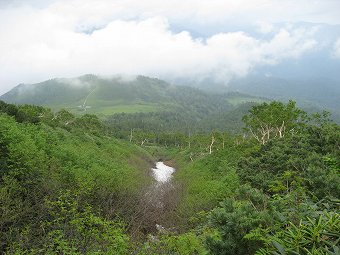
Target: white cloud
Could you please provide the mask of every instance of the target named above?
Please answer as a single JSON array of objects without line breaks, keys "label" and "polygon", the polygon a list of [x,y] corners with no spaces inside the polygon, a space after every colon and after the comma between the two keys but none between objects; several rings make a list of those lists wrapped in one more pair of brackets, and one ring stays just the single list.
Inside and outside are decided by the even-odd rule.
[{"label": "white cloud", "polygon": [[269,63],[276,63],[284,59],[293,58],[297,58],[301,56],[305,52],[313,49],[317,44],[316,40],[312,39],[309,35],[309,31],[302,29],[298,29],[291,31],[291,32],[285,29],[281,29],[270,41],[262,44],[262,51],[267,58]]},{"label": "white cloud", "polygon": [[[0,65],[2,69],[0,76],[0,93],[21,82],[36,82],[54,77],[71,77],[89,73],[104,75],[111,75],[116,73],[131,74],[141,74],[171,79],[180,78],[199,80],[210,78],[220,82],[228,82],[231,78],[245,75],[257,65],[272,65],[288,58],[297,58],[316,47],[312,32],[292,27],[283,28],[275,33],[271,31],[272,39],[260,40],[242,32],[218,33],[208,38],[194,39],[189,33],[184,31],[177,33],[171,31],[169,23],[175,20],[218,23],[242,13],[250,13],[256,9],[261,13],[269,8],[278,8],[278,0],[259,0],[253,1],[237,0],[175,0],[162,2],[155,0],[138,1],[134,0],[97,1],[89,0],[59,0],[45,8],[36,9],[28,5],[20,7],[0,9]],[[87,34],[80,31],[96,29],[93,33]],[[262,20],[267,26],[266,31],[271,30],[270,23]]]},{"label": "white cloud", "polygon": [[273,24],[266,22],[260,21],[255,25],[257,25],[257,29],[260,33],[265,34],[266,34],[270,33],[274,31],[274,27]]}]

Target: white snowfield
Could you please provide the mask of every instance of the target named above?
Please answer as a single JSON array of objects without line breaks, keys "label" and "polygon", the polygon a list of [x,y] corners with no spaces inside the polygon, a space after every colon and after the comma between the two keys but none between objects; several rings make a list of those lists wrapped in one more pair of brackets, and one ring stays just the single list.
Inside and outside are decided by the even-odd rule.
[{"label": "white snowfield", "polygon": [[162,183],[164,183],[170,180],[172,176],[172,175],[175,171],[175,169],[166,165],[162,162],[157,162],[156,164],[156,168],[152,168],[153,173],[155,178],[157,182]]}]

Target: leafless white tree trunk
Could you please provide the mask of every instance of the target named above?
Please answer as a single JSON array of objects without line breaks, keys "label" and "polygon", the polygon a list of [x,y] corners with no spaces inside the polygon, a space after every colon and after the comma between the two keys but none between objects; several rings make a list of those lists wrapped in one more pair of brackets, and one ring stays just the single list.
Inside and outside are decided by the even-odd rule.
[{"label": "leafless white tree trunk", "polygon": [[143,139],[140,146],[143,146],[144,144],[147,140],[148,139],[144,139],[144,141]]},{"label": "leafless white tree trunk", "polygon": [[211,143],[209,147],[209,154],[212,154],[212,147],[215,141],[215,139],[213,135],[212,136]]}]

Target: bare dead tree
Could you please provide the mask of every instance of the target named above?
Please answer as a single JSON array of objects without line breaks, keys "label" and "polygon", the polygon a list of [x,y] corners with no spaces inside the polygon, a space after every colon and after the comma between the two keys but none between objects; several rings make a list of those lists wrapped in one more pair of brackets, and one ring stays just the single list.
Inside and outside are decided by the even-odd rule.
[{"label": "bare dead tree", "polygon": [[143,146],[144,144],[147,140],[145,137],[144,141],[143,139],[140,146]]},{"label": "bare dead tree", "polygon": [[191,151],[189,158],[190,156],[190,160],[193,161],[193,157],[192,159],[193,153]]},{"label": "bare dead tree", "polygon": [[212,134],[211,143],[209,147],[209,154],[212,154],[212,147],[215,141],[215,139],[213,135]]},{"label": "bare dead tree", "polygon": [[189,132],[188,137],[188,147],[190,150],[191,146],[191,132]]},{"label": "bare dead tree", "polygon": [[277,127],[277,131],[279,135],[280,138],[283,138],[285,134],[285,128],[286,130],[285,125],[285,121],[282,121],[282,125],[279,127]]}]

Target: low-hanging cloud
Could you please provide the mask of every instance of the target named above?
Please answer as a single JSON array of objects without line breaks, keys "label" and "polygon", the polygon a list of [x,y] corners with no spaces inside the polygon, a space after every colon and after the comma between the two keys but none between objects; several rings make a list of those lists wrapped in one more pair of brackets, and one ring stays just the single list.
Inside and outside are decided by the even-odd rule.
[{"label": "low-hanging cloud", "polygon": [[[88,73],[93,73],[105,76],[119,73],[128,75],[141,74],[167,79],[183,79],[197,81],[208,79],[227,84],[230,79],[246,75],[255,67],[261,65],[275,65],[288,58],[297,58],[316,47],[317,43],[313,38],[313,32],[308,31],[301,28],[285,27],[275,33],[268,39],[257,39],[243,32],[218,33],[207,38],[195,38],[187,31],[173,32],[166,16],[142,17],[138,19],[121,19],[110,16],[100,4],[98,7],[105,17],[105,21],[96,17],[88,19],[85,25],[83,16],[86,10],[91,11],[85,7],[80,16],[68,15],[67,9],[69,5],[63,5],[64,1],[60,1],[44,9],[36,9],[28,6],[24,7],[0,10],[0,21],[2,25],[0,29],[0,65],[2,69],[0,76],[0,83],[10,87],[21,82],[35,82],[55,77],[73,77]],[[91,33],[84,33],[84,28],[95,28]],[[120,1],[113,1],[118,9]],[[2,87],[3,92],[8,88]]]}]

